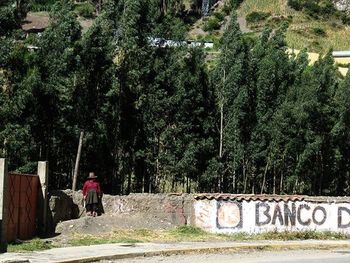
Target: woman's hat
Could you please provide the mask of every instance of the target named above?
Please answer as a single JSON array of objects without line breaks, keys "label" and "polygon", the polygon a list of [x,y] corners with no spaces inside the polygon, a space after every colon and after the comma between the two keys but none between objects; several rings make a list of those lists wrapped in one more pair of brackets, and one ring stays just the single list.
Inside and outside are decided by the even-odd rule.
[{"label": "woman's hat", "polygon": [[96,173],[90,172],[92,173],[89,173],[88,179],[95,179],[98,177],[94,174]]}]

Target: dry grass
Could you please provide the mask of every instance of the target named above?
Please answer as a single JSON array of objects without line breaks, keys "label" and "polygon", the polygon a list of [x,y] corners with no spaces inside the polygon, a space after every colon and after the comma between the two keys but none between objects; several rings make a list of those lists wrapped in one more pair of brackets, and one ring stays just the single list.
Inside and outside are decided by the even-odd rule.
[{"label": "dry grass", "polygon": [[77,234],[72,235],[69,239],[69,244],[77,246],[78,245],[86,245],[108,243],[132,243],[155,242],[173,242],[196,241],[207,241],[224,240],[228,240],[231,238],[226,235],[218,235],[209,233],[195,227],[184,226],[169,230],[152,230],[144,229],[126,230],[122,230],[114,231],[108,234],[95,235]]},{"label": "dry grass", "polygon": [[268,12],[274,15],[284,15],[286,16],[291,14],[292,10],[288,7],[287,2],[286,0],[245,0],[241,5],[238,11],[239,16],[240,15],[245,16],[250,13],[256,11],[264,12]]},{"label": "dry grass", "polygon": [[[298,24],[294,22],[290,27],[287,33],[286,38],[289,47],[299,49],[306,48],[313,51],[324,53],[331,49],[336,50],[350,50],[350,27],[346,27],[336,23],[337,22],[332,22],[310,21],[309,23],[305,23],[305,22]],[[326,35],[324,36],[319,36],[315,35],[311,30],[315,28],[321,28],[325,31]]]},{"label": "dry grass", "polygon": [[330,232],[302,231],[298,232],[274,232],[276,231],[257,234],[238,233],[234,234],[215,234],[206,232],[196,227],[188,226],[182,226],[169,230],[149,230],[145,229],[131,230],[120,230],[107,234],[97,236],[95,235],[90,235],[74,234],[69,240],[69,245],[79,246],[80,245],[87,245],[109,243],[132,243],[155,242],[169,243],[170,242],[192,242],[215,241],[236,241],[259,240],[298,240],[315,239],[319,240],[336,239],[349,239],[348,235],[338,233]]}]

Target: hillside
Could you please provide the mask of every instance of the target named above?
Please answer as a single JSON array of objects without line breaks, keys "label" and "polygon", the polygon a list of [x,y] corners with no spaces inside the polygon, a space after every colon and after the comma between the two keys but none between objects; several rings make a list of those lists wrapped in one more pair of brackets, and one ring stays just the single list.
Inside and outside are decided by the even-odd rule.
[{"label": "hillside", "polygon": [[[323,9],[310,11],[308,8],[302,8],[298,11],[292,8],[288,4],[288,0],[243,0],[237,11],[238,19],[243,33],[248,33],[253,32],[258,35],[265,27],[276,28],[285,22],[289,24],[286,36],[288,46],[293,49],[300,49],[307,48],[310,52],[325,53],[330,49],[339,50],[350,50],[350,28],[348,24],[349,17],[343,12],[336,10],[330,1],[322,1],[328,4],[327,14],[322,13]],[[189,38],[194,38],[211,40],[216,41],[220,38],[227,22],[228,18],[225,8],[225,4],[219,4],[209,17],[202,18],[195,23],[192,27],[189,34]]]},{"label": "hillside", "polygon": [[304,10],[300,11],[297,11],[288,6],[287,0],[266,0],[262,1],[256,0],[245,0],[240,7],[238,11],[238,14],[245,17],[253,12],[263,12],[272,14],[265,20],[256,23],[252,23],[249,25],[258,30],[267,25],[274,26],[284,20],[289,21],[290,25],[286,36],[289,47],[297,49],[307,48],[308,50],[318,52],[324,52],[332,48],[335,50],[350,50],[350,27],[343,24],[341,17],[342,14],[335,12],[335,14],[328,17],[313,17],[307,14]]},{"label": "hillside", "polygon": [[[306,47],[310,52],[325,53],[330,49],[339,50],[350,50],[350,27],[349,25],[350,17],[344,12],[336,10],[331,0],[315,1],[318,2],[331,4],[331,6],[326,6],[328,14],[324,14],[324,10],[312,10],[305,8],[300,8],[298,12],[289,5],[287,0],[243,0],[237,10],[238,20],[243,33],[253,35],[258,35],[265,27],[275,28],[279,27],[282,23],[288,23],[289,25],[286,36],[287,43],[290,48],[300,50]],[[182,8],[178,15],[185,23],[188,30],[187,39],[191,40],[195,39],[199,40],[212,41],[217,44],[222,35],[229,18],[229,14],[231,10],[228,0],[220,0],[212,9],[210,15],[205,17],[200,17],[197,10],[201,5],[193,6],[194,1],[184,0]],[[97,14],[92,6],[87,2],[80,2],[75,5],[75,10],[84,29],[90,26]],[[30,9],[32,13],[38,10],[44,9],[33,5]],[[289,0],[291,2],[303,2],[303,0]]]}]

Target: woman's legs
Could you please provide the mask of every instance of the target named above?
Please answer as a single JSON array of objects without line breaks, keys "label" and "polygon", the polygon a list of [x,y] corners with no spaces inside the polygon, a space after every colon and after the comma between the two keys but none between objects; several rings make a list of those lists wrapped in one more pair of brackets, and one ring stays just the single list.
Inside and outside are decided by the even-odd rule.
[{"label": "woman's legs", "polygon": [[94,203],[93,205],[92,203],[92,214],[94,217],[97,216],[98,204]]},{"label": "woman's legs", "polygon": [[93,207],[92,206],[94,205],[90,204],[86,204],[86,214],[89,216],[91,216],[93,211]]}]

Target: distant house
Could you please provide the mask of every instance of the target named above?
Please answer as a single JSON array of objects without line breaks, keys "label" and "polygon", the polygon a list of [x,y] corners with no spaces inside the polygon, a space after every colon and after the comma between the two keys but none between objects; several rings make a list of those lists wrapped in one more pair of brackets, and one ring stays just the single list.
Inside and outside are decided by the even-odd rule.
[{"label": "distant house", "polygon": [[39,15],[31,13],[28,13],[24,21],[21,26],[23,31],[27,33],[39,33],[44,31],[49,25],[49,16],[45,15]]},{"label": "distant house", "polygon": [[350,51],[333,51],[332,54],[333,57],[336,58],[350,58]]},{"label": "distant house", "polygon": [[192,40],[185,41],[173,40],[169,40],[161,38],[157,38],[149,37],[148,40],[149,45],[153,47],[165,48],[168,47],[182,47],[180,46],[196,47],[213,48],[214,46],[213,42],[208,42],[190,41]]}]

